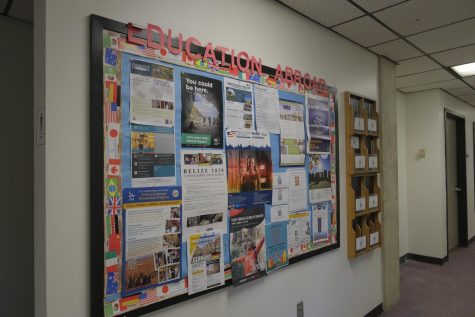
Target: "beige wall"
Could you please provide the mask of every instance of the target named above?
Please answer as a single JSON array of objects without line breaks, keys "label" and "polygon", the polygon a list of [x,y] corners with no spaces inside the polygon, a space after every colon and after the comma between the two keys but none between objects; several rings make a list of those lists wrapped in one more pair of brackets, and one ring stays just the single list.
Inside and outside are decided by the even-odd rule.
[{"label": "beige wall", "polygon": [[2,115],[0,117],[2,154],[0,158],[2,169],[2,174],[0,178],[1,200],[0,239],[2,243],[2,252],[0,263],[0,304],[2,316],[28,317],[33,316],[33,144],[33,80],[32,76],[33,60],[33,26],[27,23],[0,16],[0,50],[1,54],[0,63],[0,83]]},{"label": "beige wall", "polygon": [[[444,113],[444,107],[465,116],[466,124],[467,175],[468,239],[472,238],[475,234],[474,187],[473,152],[473,139],[472,124],[475,120],[475,108],[462,102],[443,91],[439,89],[400,95],[401,105],[405,112],[405,121],[401,120],[398,126],[406,126],[406,154],[407,210],[407,229],[403,228],[405,223],[401,221],[400,233],[408,231],[408,252],[428,256],[442,258],[447,255],[446,224],[445,154]],[[419,149],[424,149],[426,154],[425,158],[416,157]],[[400,215],[404,216],[406,212],[402,205],[400,209]],[[404,176],[404,166],[400,164],[400,170]],[[404,198],[400,196],[400,202],[404,202]],[[399,156],[405,154],[400,152]],[[401,256],[403,252],[401,248]]]},{"label": "beige wall", "polygon": [[405,256],[408,252],[408,224],[407,201],[407,177],[406,154],[406,124],[405,115],[406,111],[405,98],[405,94],[398,92],[396,94],[397,118],[397,137],[398,159],[398,183],[399,205],[399,256]]},{"label": "beige wall", "polygon": [[[39,207],[36,223],[39,229],[35,236],[46,249],[37,253],[38,271],[45,270],[46,280],[37,275],[37,289],[44,289],[45,298],[38,301],[37,317],[45,317],[42,304],[47,304],[47,317],[82,317],[88,315],[89,295],[89,185],[88,142],[89,130],[89,32],[88,15],[96,14],[124,22],[133,22],[144,25],[149,22],[181,32],[186,36],[193,35],[202,40],[248,52],[261,57],[265,64],[274,67],[279,63],[310,72],[326,79],[329,84],[337,87],[340,92],[351,91],[377,99],[378,64],[376,56],[293,12],[274,1],[268,0],[255,1],[207,0],[191,5],[189,1],[175,0],[133,2],[126,0],[80,1],[66,0],[38,0],[36,5],[40,6],[46,1],[46,15],[37,12],[36,21],[46,23],[46,50],[45,65],[36,77],[41,80],[42,70],[46,80],[45,89],[37,92],[38,97],[44,92],[47,116],[45,170],[45,211]],[[295,315],[296,303],[304,299],[306,315],[316,315],[328,317],[349,317],[362,316],[382,302],[381,259],[380,249],[351,263],[347,260],[346,241],[346,225],[344,143],[344,112],[341,104],[339,110],[340,130],[341,248],[337,250],[292,266],[246,286],[226,289],[148,316],[241,316],[243,307],[252,307],[253,315],[284,317]],[[37,38],[43,36],[40,29]],[[47,268],[41,267],[43,260]]]}]

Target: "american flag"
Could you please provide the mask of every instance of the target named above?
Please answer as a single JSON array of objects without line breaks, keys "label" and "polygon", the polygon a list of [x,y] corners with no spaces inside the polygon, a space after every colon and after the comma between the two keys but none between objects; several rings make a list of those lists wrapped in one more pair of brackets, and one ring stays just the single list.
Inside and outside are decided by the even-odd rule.
[{"label": "american flag", "polygon": [[157,296],[157,290],[154,288],[140,294],[139,296],[139,300],[140,306],[145,306],[156,302],[160,299]]},{"label": "american flag", "polygon": [[109,197],[108,202],[108,211],[109,215],[115,215],[120,211],[121,205],[121,198],[116,196],[114,197]]},{"label": "american flag", "polygon": [[119,111],[116,103],[106,100],[104,106],[104,114],[106,123],[120,123]]}]

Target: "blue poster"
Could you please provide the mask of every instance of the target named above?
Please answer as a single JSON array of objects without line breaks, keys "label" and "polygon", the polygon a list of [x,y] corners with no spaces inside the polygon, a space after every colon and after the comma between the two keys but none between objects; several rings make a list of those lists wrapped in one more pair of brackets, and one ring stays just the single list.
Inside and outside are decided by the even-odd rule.
[{"label": "blue poster", "polygon": [[266,246],[267,248],[266,252],[267,258],[267,272],[269,272],[283,267],[288,265],[288,258],[287,251],[288,247],[287,242],[287,221],[283,221],[281,222],[277,222],[271,223],[266,225],[266,238],[267,242]]}]

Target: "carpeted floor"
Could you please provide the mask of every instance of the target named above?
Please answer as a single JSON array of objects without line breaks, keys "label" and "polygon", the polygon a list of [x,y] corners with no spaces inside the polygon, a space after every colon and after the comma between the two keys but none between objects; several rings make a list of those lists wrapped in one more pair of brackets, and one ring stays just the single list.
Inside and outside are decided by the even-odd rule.
[{"label": "carpeted floor", "polygon": [[442,266],[412,261],[410,260],[406,263],[401,265],[401,290],[400,301],[388,311],[383,313],[380,317],[475,317],[475,243],[473,243],[467,248],[458,248],[452,251],[449,255],[449,262]]}]

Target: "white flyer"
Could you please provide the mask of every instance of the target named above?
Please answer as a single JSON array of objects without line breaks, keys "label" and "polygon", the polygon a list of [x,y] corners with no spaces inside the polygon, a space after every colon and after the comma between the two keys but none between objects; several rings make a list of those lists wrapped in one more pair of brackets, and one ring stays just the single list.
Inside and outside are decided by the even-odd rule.
[{"label": "white flyer", "polygon": [[274,189],[272,193],[272,206],[280,205],[284,204],[288,204],[288,198],[289,200],[288,193],[288,189],[286,188],[280,188],[278,189]]},{"label": "white flyer", "polygon": [[253,91],[251,83],[225,77],[224,79],[225,91],[225,129],[250,131],[254,130],[254,126]]},{"label": "white flyer", "polygon": [[279,118],[280,130],[280,166],[300,166],[305,164],[305,139],[304,116],[304,105],[300,103],[292,102],[284,100],[279,100],[279,112],[280,120]]},{"label": "white flyer", "polygon": [[182,184],[183,206],[183,242],[189,234],[194,233],[212,230],[220,230],[224,233],[227,233],[227,219],[228,199],[226,169],[226,161],[225,152],[222,150],[201,149],[199,150],[181,150],[181,170]]},{"label": "white flyer", "polygon": [[288,220],[288,205],[284,204],[285,205],[272,206],[271,209],[271,222],[277,222],[284,221]]},{"label": "white flyer", "polygon": [[304,209],[308,208],[308,200],[307,196],[308,188],[306,176],[306,170],[303,168],[298,168],[296,169],[289,169],[287,173],[288,173],[289,177],[289,210],[290,212]]},{"label": "white flyer", "polygon": [[152,125],[167,127],[173,127],[175,124],[175,89],[173,68],[139,60],[131,60],[130,85],[130,121],[137,124]]},{"label": "white flyer", "polygon": [[256,125],[257,131],[262,132],[267,132],[276,134],[280,133],[279,125],[276,123],[279,122],[279,101],[278,90],[274,88],[256,84],[254,86],[255,101],[256,121]]}]

